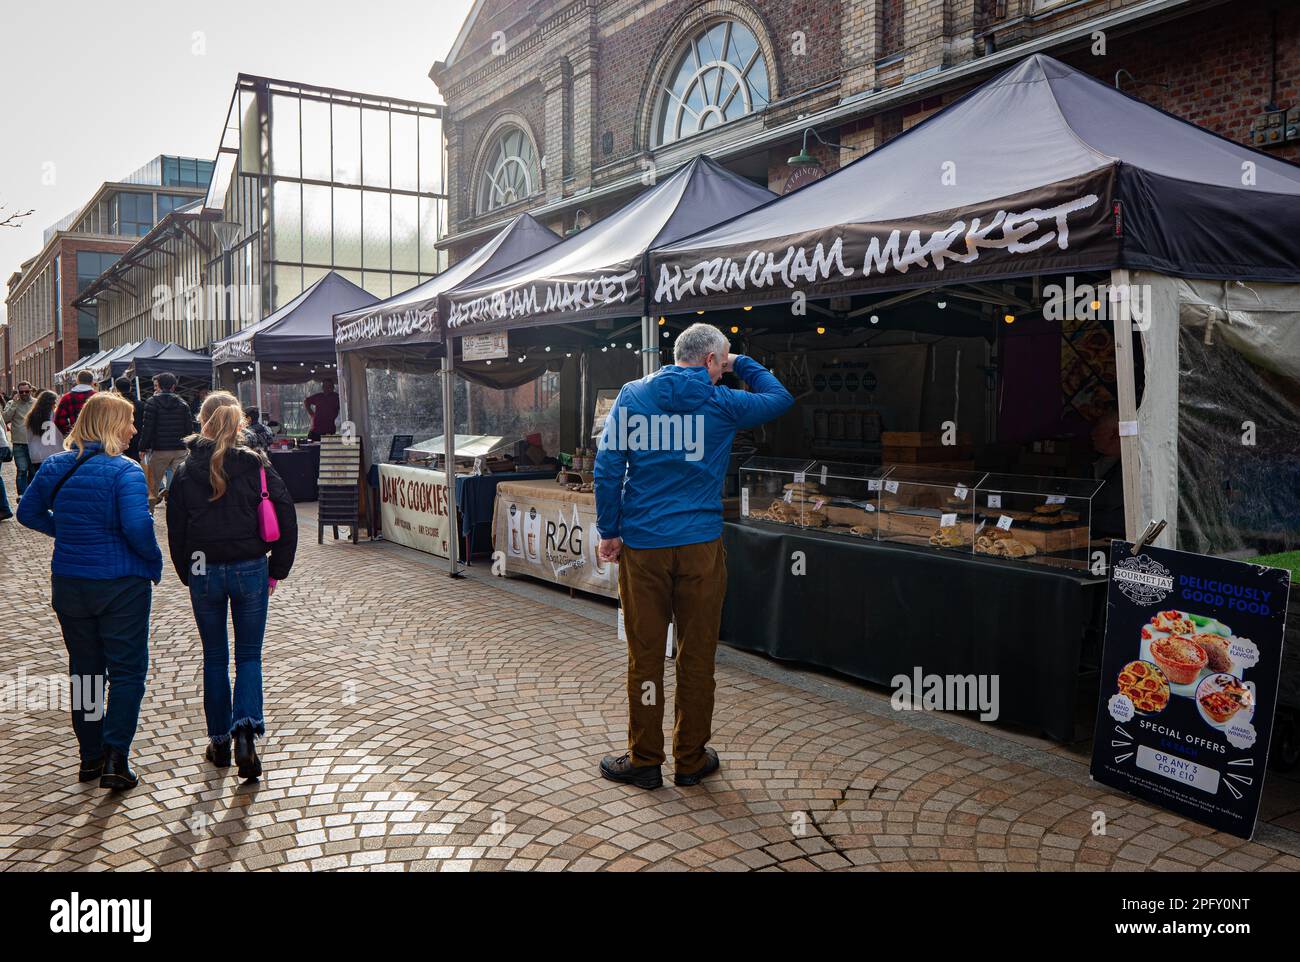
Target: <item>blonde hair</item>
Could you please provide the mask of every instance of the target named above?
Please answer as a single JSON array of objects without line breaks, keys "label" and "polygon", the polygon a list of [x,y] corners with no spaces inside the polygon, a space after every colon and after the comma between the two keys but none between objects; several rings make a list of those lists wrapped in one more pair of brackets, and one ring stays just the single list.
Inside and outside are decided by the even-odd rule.
[{"label": "blonde hair", "polygon": [[214,443],[214,448],[210,460],[210,483],[213,493],[211,501],[219,500],[226,492],[227,480],[224,470],[224,461],[228,451],[239,444],[239,436],[245,421],[244,414],[237,398],[228,392],[221,391],[210,393],[201,406],[199,416],[201,437]]},{"label": "blonde hair", "polygon": [[96,393],[89,398],[81,409],[74,425],[64,443],[65,450],[76,449],[79,455],[83,454],[85,446],[90,443],[99,443],[107,455],[114,457],[121,455],[129,444],[128,429],[134,425],[134,405],[122,397],[108,393]]}]

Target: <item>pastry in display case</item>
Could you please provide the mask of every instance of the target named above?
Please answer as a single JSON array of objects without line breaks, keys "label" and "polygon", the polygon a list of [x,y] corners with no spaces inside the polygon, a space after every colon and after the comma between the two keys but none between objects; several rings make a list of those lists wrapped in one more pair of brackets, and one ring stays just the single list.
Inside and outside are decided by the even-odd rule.
[{"label": "pastry in display case", "polygon": [[826,521],[820,527],[829,532],[876,540],[878,536],[878,499],[887,471],[877,466],[825,461],[816,461],[806,471],[807,481],[817,487],[812,508],[826,515]]},{"label": "pastry in display case", "polygon": [[994,474],[987,474],[975,489],[975,553],[1086,570],[1090,562],[1091,528],[1091,504],[1102,483],[1092,479]]},{"label": "pastry in display case", "polygon": [[813,464],[811,460],[764,457],[754,457],[740,467],[740,514],[742,518],[805,527],[820,527],[827,523],[827,516],[821,503],[821,485],[817,480],[809,479],[808,472]]},{"label": "pastry in display case", "polygon": [[877,514],[880,540],[926,546],[969,553],[973,552],[976,534],[974,489],[984,476],[982,472],[911,464],[898,464],[889,469],[882,481]]}]

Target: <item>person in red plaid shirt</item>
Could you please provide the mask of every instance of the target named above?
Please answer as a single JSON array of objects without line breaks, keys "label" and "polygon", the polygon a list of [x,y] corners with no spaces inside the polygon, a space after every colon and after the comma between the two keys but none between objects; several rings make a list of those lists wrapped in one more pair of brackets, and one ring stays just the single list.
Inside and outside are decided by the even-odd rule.
[{"label": "person in red plaid shirt", "polygon": [[88,370],[78,372],[76,385],[66,394],[60,398],[54,417],[54,424],[64,436],[69,435],[84,404],[95,392],[92,372]]}]

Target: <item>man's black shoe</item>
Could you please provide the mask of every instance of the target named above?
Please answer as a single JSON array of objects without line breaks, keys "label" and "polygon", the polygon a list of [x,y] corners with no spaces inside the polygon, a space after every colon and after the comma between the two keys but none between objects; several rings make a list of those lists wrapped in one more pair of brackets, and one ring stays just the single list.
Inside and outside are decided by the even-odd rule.
[{"label": "man's black shoe", "polygon": [[139,780],[135,773],[129,767],[126,755],[114,749],[109,749],[105,754],[102,773],[100,779],[100,787],[116,791],[130,789],[138,786]]},{"label": "man's black shoe", "polygon": [[103,760],[102,759],[92,762],[82,761],[79,768],[78,779],[79,783],[85,783],[92,782],[100,778],[103,770]]},{"label": "man's black shoe", "polygon": [[238,767],[238,774],[240,778],[249,779],[259,778],[262,773],[262,766],[255,749],[254,734],[250,728],[240,728],[233,737],[235,761]]},{"label": "man's black shoe", "polygon": [[601,776],[609,780],[632,785],[645,789],[655,789],[663,786],[661,766],[636,766],[631,763],[630,754],[625,753],[621,756],[606,756],[600,763]]},{"label": "man's black shoe", "polygon": [[215,766],[221,768],[228,768],[231,764],[231,741],[228,740],[219,744],[214,741],[210,741],[205,752],[205,758]]},{"label": "man's black shoe", "polygon": [[719,770],[720,762],[716,751],[710,747],[705,747],[706,760],[702,768],[695,772],[687,774],[674,774],[674,783],[679,786],[691,786],[699,784],[705,777]]}]

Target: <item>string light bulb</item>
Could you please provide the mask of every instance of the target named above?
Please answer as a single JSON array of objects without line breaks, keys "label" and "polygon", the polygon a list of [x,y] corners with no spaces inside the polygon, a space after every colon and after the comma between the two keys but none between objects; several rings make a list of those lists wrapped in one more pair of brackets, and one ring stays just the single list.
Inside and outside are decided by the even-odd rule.
[{"label": "string light bulb", "polygon": [[1006,313],[1004,316],[1004,322],[1007,324],[1011,324],[1015,323],[1016,319],[1015,315],[1011,313]]},{"label": "string light bulb", "polygon": [[730,334],[737,334],[740,332],[740,328],[734,324],[730,329]]},{"label": "string light bulb", "polygon": [[819,335],[824,335],[826,332],[826,328],[823,326],[818,326],[816,329],[816,333]]},{"label": "string light bulb", "polygon": [[658,326],[666,326],[666,317],[662,316],[658,320]]}]

